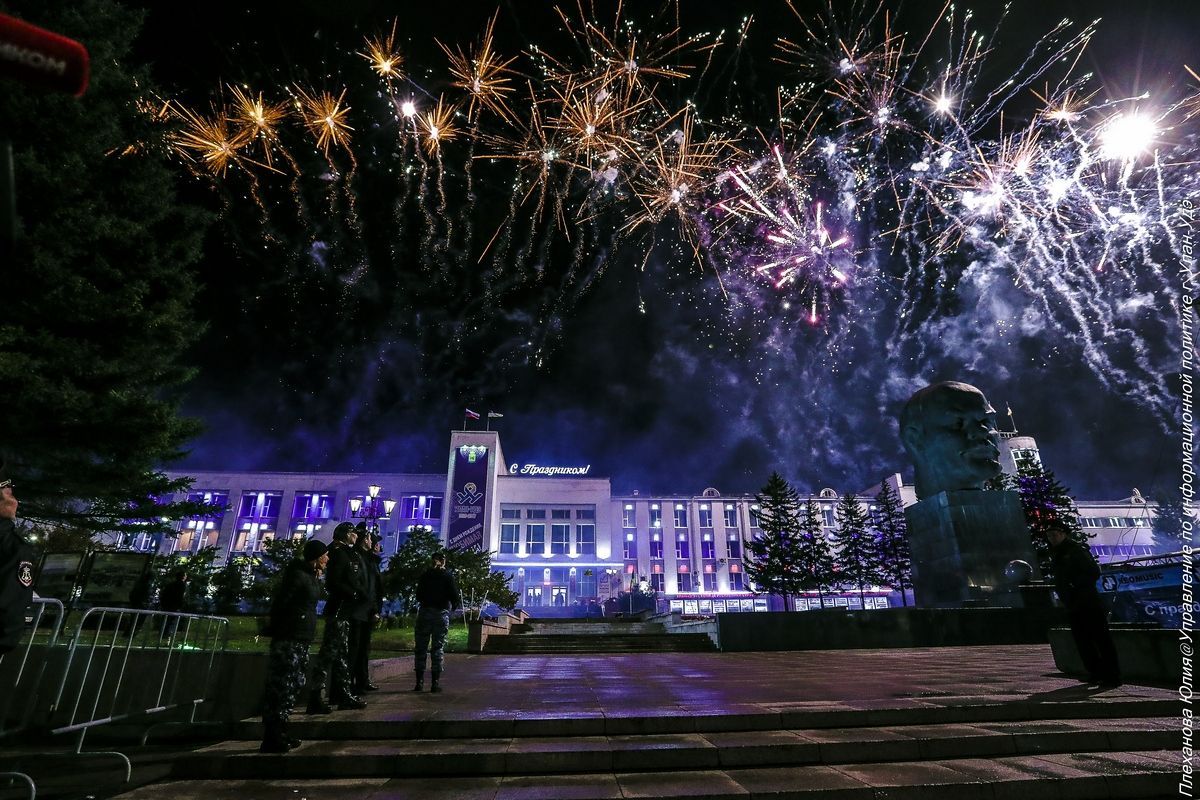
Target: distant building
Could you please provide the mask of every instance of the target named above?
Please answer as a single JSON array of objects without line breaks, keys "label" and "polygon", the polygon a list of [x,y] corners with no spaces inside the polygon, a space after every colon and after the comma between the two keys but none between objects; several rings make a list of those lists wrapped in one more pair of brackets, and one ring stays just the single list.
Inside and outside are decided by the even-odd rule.
[{"label": "distant building", "polygon": [[[590,477],[590,466],[517,463],[506,461],[496,431],[454,431],[445,474],[248,472],[208,471],[185,473],[195,479],[189,498],[213,504],[213,514],[182,520],[177,537],[129,536],[124,544],[131,549],[164,553],[193,552],[210,545],[226,556],[254,555],[265,541],[282,536],[329,539],[337,522],[351,518],[351,500],[362,500],[370,484],[381,487],[379,498],[397,500],[393,515],[379,523],[386,555],[394,554],[412,527],[429,526],[451,546],[482,546],[494,553],[493,566],[509,575],[523,607],[562,607],[610,598],[639,580],[678,610],[700,613],[716,610],[765,610],[768,601],[750,592],[745,572],[743,540],[757,533],[757,505],[752,495],[724,496],[713,487],[694,494],[614,495],[608,477]],[[1100,561],[1110,561],[1171,550],[1173,543],[1156,543],[1151,532],[1153,509],[1135,490],[1128,499],[1077,501],[1083,527],[1096,535],[1091,546]],[[1012,433],[1002,435],[1002,466],[1011,473],[1023,462],[1041,462],[1035,440]],[[826,487],[803,501],[816,504],[827,528],[832,529],[838,492]],[[900,598],[885,586],[864,593],[868,608],[898,603]],[[885,479],[906,506],[916,501],[915,491],[896,473]],[[826,599],[839,605],[862,607],[857,590]],[[857,493],[871,511],[882,482]],[[797,607],[816,607],[817,597],[796,598]]]}]

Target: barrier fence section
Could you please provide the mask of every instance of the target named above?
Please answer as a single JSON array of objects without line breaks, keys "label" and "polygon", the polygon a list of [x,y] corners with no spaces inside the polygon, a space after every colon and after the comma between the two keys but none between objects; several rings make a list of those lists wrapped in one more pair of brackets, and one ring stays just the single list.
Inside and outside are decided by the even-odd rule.
[{"label": "barrier fence section", "polygon": [[[49,654],[57,643],[64,619],[64,606],[60,600],[49,598],[35,598],[28,607],[27,616],[30,621],[28,638],[25,644],[0,658],[0,666],[4,667],[3,675],[12,674],[12,679],[3,679],[0,694],[0,738],[19,732],[31,724],[36,711],[39,692],[49,661]],[[35,650],[34,643],[43,645]],[[15,664],[15,672],[10,672]]]}]

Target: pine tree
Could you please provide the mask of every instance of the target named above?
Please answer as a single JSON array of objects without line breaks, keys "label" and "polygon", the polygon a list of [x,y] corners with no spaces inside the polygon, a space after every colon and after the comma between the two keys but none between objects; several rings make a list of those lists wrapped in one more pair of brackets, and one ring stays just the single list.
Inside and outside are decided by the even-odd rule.
[{"label": "pine tree", "polygon": [[823,609],[825,595],[837,585],[837,567],[834,555],[823,528],[823,520],[816,503],[811,501],[803,504],[799,521],[799,553],[803,576],[802,591],[817,591]]},{"label": "pine tree", "polygon": [[864,589],[870,585],[876,585],[882,582],[880,567],[881,556],[877,539],[870,530],[867,512],[854,493],[847,493],[840,498],[835,509],[836,530],[834,537],[838,550],[838,560],[845,585],[857,588],[865,604]]},{"label": "pine tree", "polygon": [[1185,522],[1195,525],[1195,518],[1178,489],[1160,489],[1153,494],[1152,499],[1156,505],[1155,514],[1150,525],[1157,546],[1175,548],[1181,543],[1190,542],[1190,533],[1183,528]]},{"label": "pine tree", "polygon": [[382,574],[384,595],[398,598],[406,611],[415,607],[415,592],[419,577],[431,564],[433,555],[443,548],[441,540],[429,527],[418,526],[409,531],[404,542],[390,559]]},{"label": "pine tree", "polygon": [[748,557],[745,564],[746,574],[758,593],[782,595],[786,610],[792,610],[789,601],[791,597],[803,590],[805,581],[798,528],[800,499],[796,491],[775,471],[757,496],[760,534],[744,542]]},{"label": "pine tree", "polygon": [[91,86],[83,99],[42,93],[7,80],[0,94],[0,119],[14,149],[19,234],[12,256],[3,263],[3,313],[0,317],[0,385],[4,386],[5,448],[21,487],[22,516],[36,524],[100,531],[170,531],[170,520],[200,510],[188,504],[161,506],[156,499],[185,489],[186,481],[170,481],[159,468],[179,455],[198,425],[179,416],[175,392],[190,375],[179,359],[199,333],[194,306],[195,284],[190,269],[199,254],[207,217],[175,200],[174,172],[166,163],[161,130],[140,110],[138,101],[152,91],[146,69],[128,66],[129,50],[141,27],[143,13],[113,0],[80,0],[70,3],[0,0],[0,10],[86,42],[92,60]]},{"label": "pine tree", "polygon": [[1062,485],[1052,472],[1039,465],[1016,477],[1015,482],[1021,501],[1027,525],[1030,531],[1032,544],[1044,575],[1051,576],[1049,546],[1043,533],[1053,524],[1067,528],[1070,539],[1087,547],[1089,536],[1080,525],[1078,510],[1068,488]]},{"label": "pine tree", "polygon": [[877,508],[875,517],[879,548],[881,552],[880,571],[884,580],[900,592],[903,605],[907,606],[906,589],[912,586],[912,564],[906,522],[898,496],[888,483],[884,482],[881,490],[876,497]]},{"label": "pine tree", "polygon": [[453,575],[465,605],[464,613],[471,612],[476,618],[489,603],[507,609],[515,607],[520,597],[511,588],[509,575],[491,569],[491,552],[474,548],[447,550],[447,569]]}]

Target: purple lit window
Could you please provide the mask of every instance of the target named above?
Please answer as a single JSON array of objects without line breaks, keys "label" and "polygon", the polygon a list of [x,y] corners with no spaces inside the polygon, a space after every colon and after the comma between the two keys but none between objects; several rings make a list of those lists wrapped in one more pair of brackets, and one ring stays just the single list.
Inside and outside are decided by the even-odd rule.
[{"label": "purple lit window", "polygon": [[552,524],[551,541],[551,554],[563,555],[569,553],[570,541],[570,525],[564,524]]},{"label": "purple lit window", "polygon": [[726,529],[738,529],[738,518],[736,505],[727,503],[724,508],[724,524]]},{"label": "purple lit window", "polygon": [[292,515],[293,522],[302,522],[328,520],[333,516],[334,493],[312,492],[314,493],[297,493],[294,500]]},{"label": "purple lit window", "polygon": [[576,509],[575,514],[575,520],[595,520],[595,510],[593,506],[592,508]]},{"label": "purple lit window", "polygon": [[657,504],[651,504],[649,511],[650,528],[654,529],[658,529],[662,527],[662,514],[660,506]]},{"label": "purple lit window", "polygon": [[650,543],[650,558],[660,560],[664,558],[663,551],[663,543],[660,537],[655,537]]},{"label": "purple lit window", "polygon": [[631,503],[626,503],[623,507],[623,528],[632,528],[636,527],[635,518],[635,506]]},{"label": "purple lit window", "polygon": [[751,528],[760,528],[759,513],[759,506],[755,504],[750,506],[749,513]]},{"label": "purple lit window", "polygon": [[692,592],[692,577],[690,573],[686,572],[681,572],[677,574],[677,584],[679,592]]},{"label": "purple lit window", "polygon": [[571,513],[569,509],[551,509],[551,518],[555,520],[569,520],[571,517]]},{"label": "purple lit window", "polygon": [[702,528],[712,528],[713,526],[712,512],[710,504],[701,504],[699,507],[699,526]]},{"label": "purple lit window", "polygon": [[595,526],[592,524],[582,524],[577,526],[577,551],[579,555],[595,555],[596,551],[596,543]]},{"label": "purple lit window", "polygon": [[650,574],[650,588],[656,592],[665,592],[665,577],[662,573]]},{"label": "purple lit window", "polygon": [[676,503],[674,510],[674,527],[677,529],[685,529],[688,527],[687,516],[687,508],[685,503]]},{"label": "purple lit window", "polygon": [[717,591],[717,577],[715,573],[707,572],[703,574],[703,591],[708,592],[713,592]]},{"label": "purple lit window", "polygon": [[427,520],[440,519],[442,498],[440,496],[420,495],[418,496],[408,496],[400,498],[400,518],[406,520]]},{"label": "purple lit window", "polygon": [[263,543],[274,539],[279,518],[282,501],[282,492],[252,491],[244,492],[241,499],[235,533],[236,539],[231,552],[252,552],[260,550]]},{"label": "purple lit window", "polygon": [[527,539],[527,552],[531,555],[545,555],[545,524],[529,524],[526,529]]},{"label": "purple lit window", "polygon": [[677,559],[685,559],[690,558],[690,544],[686,534],[679,534],[677,537],[675,549],[675,554]]},{"label": "purple lit window", "polygon": [[732,535],[728,537],[727,545],[728,544],[729,557],[735,559],[741,559],[741,554],[742,542],[740,536],[736,535]]},{"label": "purple lit window", "polygon": [[637,558],[637,546],[635,534],[631,533],[627,533],[624,537],[624,543],[623,557],[627,560],[633,560]]},{"label": "purple lit window", "polygon": [[519,532],[519,524],[509,523],[501,525],[501,535],[499,548],[499,552],[503,554],[514,554],[518,552]]},{"label": "purple lit window", "polygon": [[730,591],[744,591],[744,577],[742,572],[738,571],[731,571],[729,575]]},{"label": "purple lit window", "polygon": [[702,554],[702,558],[707,559],[715,559],[715,543],[708,534],[701,543]]}]

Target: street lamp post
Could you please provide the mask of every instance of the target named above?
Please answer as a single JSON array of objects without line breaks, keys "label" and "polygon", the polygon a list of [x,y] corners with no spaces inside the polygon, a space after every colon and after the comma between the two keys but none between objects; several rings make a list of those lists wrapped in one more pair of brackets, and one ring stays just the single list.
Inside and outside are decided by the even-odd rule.
[{"label": "street lamp post", "polygon": [[368,488],[368,492],[365,498],[353,498],[349,501],[351,516],[357,519],[362,518],[367,524],[368,532],[373,536],[378,536],[379,520],[389,518],[397,501],[390,499],[382,500],[378,497],[382,488],[378,485],[371,484]]}]

